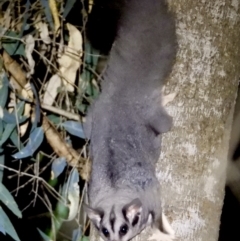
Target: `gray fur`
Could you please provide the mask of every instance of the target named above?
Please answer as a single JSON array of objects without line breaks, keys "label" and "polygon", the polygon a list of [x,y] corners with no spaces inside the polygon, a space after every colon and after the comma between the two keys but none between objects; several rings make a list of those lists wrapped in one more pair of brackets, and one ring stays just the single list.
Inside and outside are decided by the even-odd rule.
[{"label": "gray fur", "polygon": [[[105,240],[124,241],[129,240],[143,230],[150,220],[157,223],[162,232],[165,228],[161,226],[162,209],[159,198],[160,186],[155,174],[155,164],[160,155],[161,143],[161,134],[171,128],[172,120],[161,104],[161,89],[172,68],[176,53],[176,40],[174,20],[163,0],[126,0],[120,21],[117,36],[111,51],[108,66],[104,74],[104,80],[102,84],[102,93],[93,106],[88,116],[88,125],[86,131],[91,140],[90,151],[92,162],[92,170],[89,189],[90,206],[86,206],[86,210],[90,218],[100,230],[100,234]],[[139,220],[134,226],[130,225],[132,220],[126,220],[123,209],[135,199],[142,206],[134,205],[126,209],[129,216]],[[120,226],[125,223],[129,224],[129,229],[126,235],[120,236],[119,232]],[[101,230],[103,226],[109,230],[109,237],[105,238]]]}]

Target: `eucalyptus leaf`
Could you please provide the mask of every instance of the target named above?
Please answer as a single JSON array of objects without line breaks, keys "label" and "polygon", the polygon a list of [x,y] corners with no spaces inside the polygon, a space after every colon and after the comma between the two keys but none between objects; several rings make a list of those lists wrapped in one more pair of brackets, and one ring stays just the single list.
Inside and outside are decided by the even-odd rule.
[{"label": "eucalyptus leaf", "polygon": [[[0,140],[2,137],[2,133],[3,135],[5,123],[1,120],[1,117],[0,120]],[[1,107],[0,106],[0,108],[1,108]]]},{"label": "eucalyptus leaf", "polygon": [[7,207],[14,213],[17,217],[22,218],[22,214],[17,205],[17,204],[14,199],[12,195],[11,194],[4,185],[0,182],[0,199],[6,206]]},{"label": "eucalyptus leaf", "polygon": [[16,241],[20,241],[20,240],[11,222],[6,214],[0,206],[0,220],[1,220],[0,222],[2,227],[0,228],[4,229],[3,233],[7,233],[9,235]]},{"label": "eucalyptus leaf", "polygon": [[71,220],[74,219],[77,213],[79,205],[80,190],[79,187],[79,174],[75,167],[71,173],[70,174],[67,183],[64,184],[62,192],[64,197],[67,198],[68,201],[69,211],[67,220]]},{"label": "eucalyptus leaf", "polygon": [[49,237],[39,229],[37,227],[37,229],[44,241],[51,241],[53,240]]},{"label": "eucalyptus leaf", "polygon": [[69,13],[73,7],[76,1],[77,0],[66,0],[66,4],[65,5],[63,14],[63,18],[66,18]]},{"label": "eucalyptus leaf", "polygon": [[4,132],[3,132],[1,137],[0,140],[0,147],[9,139],[12,133],[16,126],[16,124],[7,124],[5,127]]},{"label": "eucalyptus leaf", "polygon": [[[23,44],[20,40],[20,37],[18,33],[8,30],[6,31],[5,31],[4,35],[1,40],[2,46],[10,56],[15,55],[21,55],[25,57],[25,49]],[[0,32],[4,32],[4,29],[1,25],[0,28]],[[8,36],[12,38],[7,38]],[[13,38],[15,38],[16,39],[11,39]]]},{"label": "eucalyptus leaf", "polygon": [[82,241],[89,241],[89,237],[85,236],[83,236],[81,240]]},{"label": "eucalyptus leaf", "polygon": [[87,114],[88,105],[81,103],[78,102],[77,105],[77,107],[80,112],[85,114],[86,112]]},{"label": "eucalyptus leaf", "polygon": [[2,146],[10,137],[12,133],[17,125],[17,120],[16,123],[11,123],[14,122],[16,120],[16,116],[20,116],[20,119],[22,114],[23,114],[25,103],[23,100],[16,105],[15,110],[17,112],[14,112],[15,119],[13,122],[14,116],[13,118],[13,114],[9,114],[11,115],[11,121],[7,123],[3,123],[4,125],[4,130],[0,136],[0,146]]},{"label": "eucalyptus leaf", "polygon": [[[0,164],[3,165],[5,164],[5,155],[3,151],[1,149],[0,152]],[[3,176],[4,168],[0,166],[0,184],[2,182]]]},{"label": "eucalyptus leaf", "polygon": [[79,241],[81,237],[82,233],[81,229],[79,226],[77,229],[73,230],[72,237],[72,241]]},{"label": "eucalyptus leaf", "polygon": [[53,123],[57,125],[60,124],[61,120],[61,118],[60,117],[56,115],[51,114],[46,117]]},{"label": "eucalyptus leaf", "polygon": [[72,135],[76,136],[80,138],[85,139],[85,136],[83,131],[83,127],[81,123],[76,121],[67,121],[61,124],[65,129],[68,132]]},{"label": "eucalyptus leaf", "polygon": [[24,115],[23,114],[25,106],[25,101],[20,101],[22,102],[17,103],[15,110],[16,111],[18,116]]},{"label": "eucalyptus leaf", "polygon": [[67,164],[66,159],[65,157],[60,157],[56,159],[55,159],[52,164],[52,168],[53,178],[57,178],[63,171]]},{"label": "eucalyptus leaf", "polygon": [[18,115],[17,115],[14,113],[9,113],[7,110],[3,109],[0,107],[0,111],[2,114],[0,115],[0,119],[1,119],[5,122],[11,124],[21,124],[27,120],[28,118],[24,116]]},{"label": "eucalyptus leaf", "polygon": [[81,80],[85,82],[84,87],[85,85],[85,89],[84,91],[86,94],[94,99],[99,95],[99,91],[96,87],[92,82],[95,76],[94,77],[93,71],[95,71],[97,67],[97,62],[98,64],[100,54],[99,50],[94,49],[88,41],[86,41],[84,46],[84,50],[86,54],[84,55],[84,59],[85,67],[81,75]]},{"label": "eucalyptus leaf", "polygon": [[25,29],[26,31],[29,27],[27,23],[27,21],[30,15],[29,12],[30,14],[29,9],[30,5],[30,1],[28,0],[27,0],[25,4],[25,15],[24,13],[22,24],[21,31],[19,35],[21,38],[23,35]]},{"label": "eucalyptus leaf", "polygon": [[49,5],[49,1],[47,0],[40,0],[41,3],[43,7],[47,20],[52,30],[54,31],[54,27],[53,20],[51,12]]},{"label": "eucalyptus leaf", "polygon": [[0,217],[0,232],[4,234],[5,235],[6,235],[5,228],[4,220]]},{"label": "eucalyptus leaf", "polygon": [[27,144],[25,147],[15,154],[12,156],[16,159],[20,159],[28,157],[33,155],[34,153],[38,148],[41,144],[43,140],[44,134],[42,127],[37,127],[39,128],[36,128],[31,132],[28,143]]},{"label": "eucalyptus leaf", "polygon": [[4,77],[1,73],[0,80],[0,105],[3,109],[5,107],[8,97],[9,91],[8,84],[9,82],[6,75],[4,73]]},{"label": "eucalyptus leaf", "polygon": [[57,216],[59,221],[61,222],[62,221],[67,219],[69,211],[69,209],[67,205],[67,202],[65,202],[59,201],[57,204],[55,213],[57,214],[54,216]]},{"label": "eucalyptus leaf", "polygon": [[10,137],[10,139],[14,145],[16,147],[20,150],[24,148],[24,146],[19,137],[17,131],[16,127],[11,134]]}]

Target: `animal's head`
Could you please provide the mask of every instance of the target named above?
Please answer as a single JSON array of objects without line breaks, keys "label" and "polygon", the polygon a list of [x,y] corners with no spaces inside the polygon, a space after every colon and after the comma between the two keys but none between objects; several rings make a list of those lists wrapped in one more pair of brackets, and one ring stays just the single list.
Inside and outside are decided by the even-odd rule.
[{"label": "animal's head", "polygon": [[116,205],[108,206],[108,208],[92,208],[86,205],[84,208],[89,218],[93,223],[99,232],[100,236],[107,241],[128,241],[139,233],[140,233],[143,228],[145,228],[148,223],[148,218],[144,217],[143,207],[142,203],[138,197],[130,202],[124,205]]}]

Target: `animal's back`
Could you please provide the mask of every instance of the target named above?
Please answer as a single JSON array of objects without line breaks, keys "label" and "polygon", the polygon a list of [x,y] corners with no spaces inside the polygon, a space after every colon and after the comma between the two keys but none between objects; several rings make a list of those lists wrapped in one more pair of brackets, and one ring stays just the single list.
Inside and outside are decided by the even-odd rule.
[{"label": "animal's back", "polygon": [[[93,219],[99,214],[103,221],[97,225],[100,230],[104,222],[108,223],[109,219],[105,214],[114,216],[111,210],[124,209],[124,203],[131,203],[132,199],[137,198],[142,206],[142,212],[141,221],[127,237],[135,236],[146,225],[148,216],[159,219],[161,215],[161,207],[160,200],[155,199],[159,197],[159,184],[155,174],[155,164],[160,155],[161,143],[161,134],[169,130],[171,126],[171,119],[161,104],[161,89],[172,67],[176,53],[176,41],[174,20],[163,0],[126,0],[123,8],[118,27],[117,35],[111,51],[108,65],[103,77],[102,92],[94,104],[88,116],[90,120],[90,151],[92,162],[92,171],[89,186],[90,205],[93,209],[88,209],[88,213],[97,212]],[[123,221],[124,210],[116,217]],[[120,240],[117,236],[112,240]]]},{"label": "animal's back", "polygon": [[117,183],[125,181],[125,183],[139,183],[141,178],[146,183],[154,173],[154,165],[160,153],[160,147],[161,143],[157,132],[161,125],[167,129],[171,122],[161,105],[161,88],[172,67],[176,52],[176,45],[175,26],[173,17],[170,15],[164,2],[160,0],[128,0],[125,3],[120,20],[116,39],[111,50],[109,62],[104,77],[101,95],[94,105],[91,112],[92,123],[91,142],[91,151],[93,163],[92,183],[96,177],[96,181],[90,185],[100,186],[99,178],[106,179],[105,182],[113,186]]},{"label": "animal's back", "polygon": [[126,0],[119,23],[117,36],[111,51],[108,67],[104,77],[106,85],[103,86],[108,90],[109,83],[114,83],[115,87],[115,91],[123,93],[130,89],[130,91],[134,91],[136,89],[142,93],[141,91],[147,89],[153,90],[160,87],[164,82],[166,78],[171,71],[176,52],[176,41],[175,24],[173,16],[168,11],[164,0],[143,0],[139,1],[135,0]]}]

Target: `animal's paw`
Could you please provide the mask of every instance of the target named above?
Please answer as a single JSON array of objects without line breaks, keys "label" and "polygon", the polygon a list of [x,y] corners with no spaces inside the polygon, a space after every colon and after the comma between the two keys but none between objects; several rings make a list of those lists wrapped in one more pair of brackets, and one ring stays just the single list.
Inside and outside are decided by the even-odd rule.
[{"label": "animal's paw", "polygon": [[153,232],[151,236],[148,240],[151,241],[173,241],[175,240],[175,236],[173,235],[162,233],[159,229],[155,228],[154,227]]},{"label": "animal's paw", "polygon": [[167,221],[167,217],[162,212],[162,226],[164,230],[165,233],[161,232],[159,229],[155,228],[153,228],[153,232],[151,237],[150,237],[149,241],[153,240],[160,241],[172,241],[176,240],[175,237],[175,233],[168,220]]},{"label": "animal's paw", "polygon": [[[176,95],[175,91],[174,93],[171,93],[167,95],[163,95],[162,100],[162,105],[165,106],[170,102],[173,101],[176,96]],[[162,90],[162,94],[163,92],[164,94],[165,86],[163,86]]]}]

